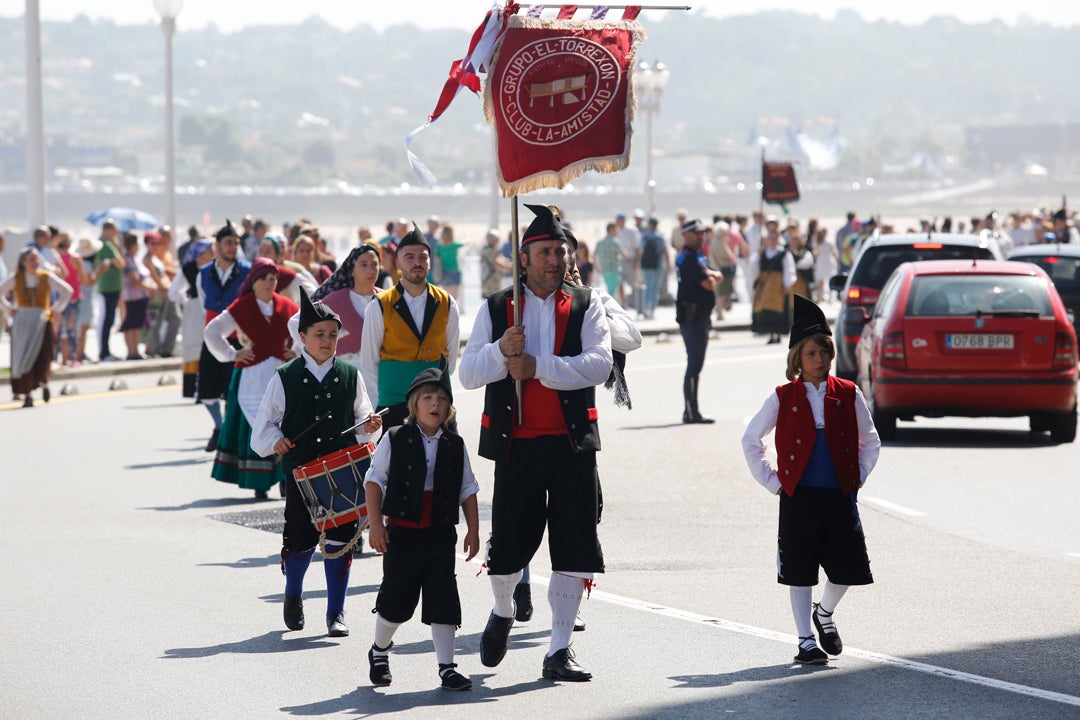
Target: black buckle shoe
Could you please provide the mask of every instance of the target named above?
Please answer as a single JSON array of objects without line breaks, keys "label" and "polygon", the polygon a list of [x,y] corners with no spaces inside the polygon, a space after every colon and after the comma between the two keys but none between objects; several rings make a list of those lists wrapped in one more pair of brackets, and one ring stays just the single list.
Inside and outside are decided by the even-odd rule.
[{"label": "black buckle shoe", "polygon": [[[800,643],[798,654],[794,657],[794,661],[801,664],[814,665],[824,665],[828,663],[828,655],[814,644],[804,648]],[[807,641],[813,642],[814,638],[811,636],[799,639],[804,642]]]},{"label": "black buckle shoe", "polygon": [[[812,615],[812,619],[818,635],[820,645],[823,650],[830,655],[836,656],[842,653],[843,647],[842,641],[831,618],[831,613],[825,614],[821,611],[819,603],[815,603]],[[819,612],[821,612],[825,619],[823,623],[819,617]]]},{"label": "black buckle shoe", "polygon": [[292,597],[286,596],[284,601],[283,616],[286,627],[290,630],[302,630],[305,624],[302,597]]},{"label": "black buckle shoe", "polygon": [[463,691],[472,689],[472,683],[470,679],[457,672],[455,663],[445,664],[439,663],[440,670],[439,674],[441,679],[441,688],[446,690],[455,691]]},{"label": "black buckle shoe", "polygon": [[349,636],[349,629],[344,622],[344,612],[340,611],[327,616],[327,628],[329,637],[345,637]]},{"label": "black buckle shoe", "polygon": [[[389,660],[387,655],[374,656],[375,645],[369,649],[368,655],[369,665],[369,678],[373,685],[380,687],[385,687],[390,685],[392,681],[392,677],[389,666]],[[386,648],[387,652],[393,646],[393,642]]]},{"label": "black buckle shoe", "polygon": [[533,614],[533,606],[531,598],[531,587],[529,583],[519,583],[515,588],[513,595],[513,599],[516,604],[515,617],[516,621],[521,622],[528,622],[531,618]]},{"label": "black buckle shoe", "polygon": [[481,638],[481,650],[480,654],[482,664],[487,667],[495,667],[501,662],[506,653],[509,634],[514,622],[514,617],[506,618],[499,616],[492,612]]},{"label": "black buckle shoe", "polygon": [[558,680],[569,682],[584,682],[591,681],[592,675],[577,664],[571,649],[567,647],[557,651],[554,655],[544,657],[542,674],[545,679]]}]

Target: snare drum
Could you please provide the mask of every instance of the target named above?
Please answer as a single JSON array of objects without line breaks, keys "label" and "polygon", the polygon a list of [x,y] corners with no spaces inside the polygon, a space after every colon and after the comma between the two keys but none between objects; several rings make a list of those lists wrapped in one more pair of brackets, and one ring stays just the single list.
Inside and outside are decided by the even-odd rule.
[{"label": "snare drum", "polygon": [[376,448],[372,443],[366,443],[346,448],[318,458],[293,470],[293,477],[299,489],[315,528],[320,531],[357,521],[365,522],[367,513],[365,502],[364,476],[370,464],[370,458]]}]

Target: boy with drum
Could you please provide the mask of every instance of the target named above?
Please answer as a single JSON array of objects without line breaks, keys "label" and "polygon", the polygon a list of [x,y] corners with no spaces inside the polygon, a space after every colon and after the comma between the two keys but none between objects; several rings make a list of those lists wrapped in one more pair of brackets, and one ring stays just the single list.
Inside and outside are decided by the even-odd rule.
[{"label": "boy with drum", "polygon": [[[286,479],[291,477],[293,470],[320,457],[369,441],[382,427],[381,417],[373,413],[363,380],[356,367],[334,356],[341,322],[337,314],[322,303],[313,303],[302,290],[298,332],[305,347],[300,356],[280,367],[271,378],[252,427],[251,448],[261,456],[280,455]],[[303,579],[320,538],[296,482],[287,481],[284,533],[281,566],[286,579],[283,620],[290,630],[304,629],[302,594]],[[327,586],[327,629],[330,637],[345,637],[350,632],[344,621],[344,604],[352,558],[349,545],[359,537],[357,520],[327,530],[323,562]],[[368,418],[359,427],[357,418]]]},{"label": "boy with drum", "polygon": [[443,689],[458,691],[472,689],[471,680],[457,672],[454,657],[455,631],[461,623],[461,610],[455,575],[458,509],[463,509],[467,526],[463,549],[470,561],[479,550],[477,484],[462,437],[449,429],[453,399],[448,371],[432,367],[417,374],[405,395],[409,414],[406,424],[391,428],[381,440],[373,456],[365,484],[368,515],[370,521],[369,544],[378,552],[383,553],[383,578],[376,602],[375,640],[368,654],[371,683],[382,688],[391,684],[388,654],[396,628],[411,618],[423,594],[422,622],[430,625]]}]

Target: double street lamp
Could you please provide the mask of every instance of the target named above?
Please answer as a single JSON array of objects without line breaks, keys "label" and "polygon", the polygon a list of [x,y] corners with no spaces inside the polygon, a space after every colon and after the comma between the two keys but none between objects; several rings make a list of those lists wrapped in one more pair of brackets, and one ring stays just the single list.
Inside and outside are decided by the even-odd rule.
[{"label": "double street lamp", "polygon": [[645,191],[647,216],[655,216],[655,181],[653,177],[653,151],[652,136],[653,116],[659,112],[661,96],[668,82],[670,74],[662,62],[658,60],[652,65],[643,60],[635,67],[633,75],[637,108],[644,113],[646,122],[646,182]]},{"label": "double street lamp", "polygon": [[154,6],[160,17],[162,30],[165,37],[165,103],[166,125],[165,134],[166,138],[166,221],[175,234],[176,228],[175,158],[173,70],[173,37],[176,27],[176,19],[183,5],[183,0],[154,0]]}]

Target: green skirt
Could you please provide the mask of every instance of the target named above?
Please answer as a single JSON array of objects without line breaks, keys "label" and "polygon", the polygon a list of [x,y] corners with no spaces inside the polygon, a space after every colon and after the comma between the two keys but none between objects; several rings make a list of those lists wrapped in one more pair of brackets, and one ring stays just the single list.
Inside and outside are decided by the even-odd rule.
[{"label": "green skirt", "polygon": [[234,369],[229,386],[224,419],[218,441],[218,448],[211,474],[214,479],[258,491],[268,491],[285,478],[278,455],[268,458],[261,458],[250,448],[251,428],[238,402],[237,397],[242,369]]}]

